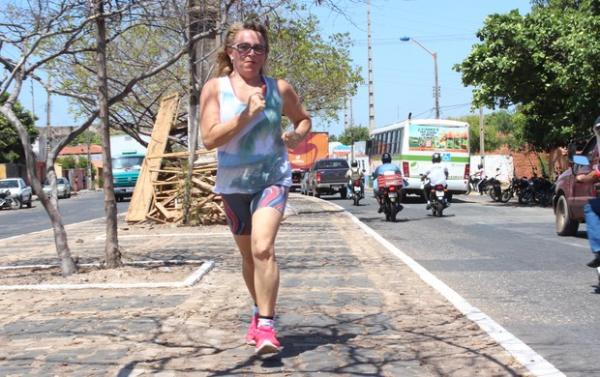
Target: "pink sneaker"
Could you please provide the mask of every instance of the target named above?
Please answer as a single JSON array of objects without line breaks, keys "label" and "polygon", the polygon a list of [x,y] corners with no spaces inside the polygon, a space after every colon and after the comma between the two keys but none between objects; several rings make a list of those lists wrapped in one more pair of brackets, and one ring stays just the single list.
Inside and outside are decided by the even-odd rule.
[{"label": "pink sneaker", "polygon": [[256,343],[255,337],[256,335],[258,318],[258,314],[252,316],[251,322],[246,334],[245,339],[247,345],[255,345]]},{"label": "pink sneaker", "polygon": [[265,326],[257,327],[255,336],[256,344],[256,348],[255,353],[259,355],[274,354],[279,353],[281,349],[279,341],[276,338],[276,331],[271,327]]}]

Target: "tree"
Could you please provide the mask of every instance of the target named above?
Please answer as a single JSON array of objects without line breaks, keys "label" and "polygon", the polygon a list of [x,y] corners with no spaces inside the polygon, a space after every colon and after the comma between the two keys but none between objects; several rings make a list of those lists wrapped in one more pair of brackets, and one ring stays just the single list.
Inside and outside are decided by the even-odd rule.
[{"label": "tree", "polygon": [[[19,136],[14,126],[0,112],[0,162],[10,162],[21,163],[25,161],[23,148],[19,141]],[[30,140],[34,140],[38,134],[38,130],[35,126],[33,117],[31,113],[25,110],[19,102],[16,102],[13,106],[13,110],[18,119],[24,124]],[[0,107],[7,100],[8,96],[6,93],[0,96]]]},{"label": "tree", "polygon": [[73,146],[82,145],[92,145],[90,144],[100,145],[102,144],[102,140],[100,136],[95,132],[90,130],[87,130],[77,136],[70,141],[69,145]]},{"label": "tree", "polygon": [[57,161],[61,166],[64,169],[72,169],[76,168],[77,164],[75,157],[71,156],[67,156],[59,158],[58,157]]},{"label": "tree", "polygon": [[[107,6],[107,11],[100,15],[90,13],[90,4],[84,0],[60,0],[49,2],[42,0],[34,0],[20,7],[19,3],[1,6],[0,19],[0,66],[4,69],[0,81],[0,96],[7,96],[6,100],[0,107],[0,112],[17,130],[24,151],[29,181],[49,216],[54,230],[56,248],[60,261],[63,275],[70,275],[78,270],[72,258],[58,206],[56,191],[56,176],[54,164],[59,151],[90,126],[102,111],[106,111],[106,104],[100,105],[95,95],[80,91],[78,81],[70,77],[63,77],[50,85],[39,73],[50,74],[58,78],[57,71],[68,66],[70,60],[83,60],[91,54],[95,59],[96,43],[93,26],[99,17],[109,20],[111,33],[101,40],[106,43],[111,43],[141,24],[148,25],[161,20],[161,9],[172,2],[157,0],[150,2],[125,2],[114,0],[96,0],[93,4],[101,3]],[[53,189],[49,199],[43,191],[41,183],[35,173],[35,159],[26,127],[17,116],[13,108],[26,80],[35,80],[51,93],[75,99],[85,104],[86,112],[80,125],[72,132],[62,139],[49,151],[46,163],[46,175]],[[183,47],[173,55],[166,54],[139,67],[135,74],[121,80],[118,87],[107,96],[107,105],[111,106],[125,99],[139,82],[160,72],[176,62],[187,50]],[[107,211],[107,224],[116,223],[116,211]],[[81,69],[96,72],[95,64],[79,65]],[[107,235],[107,244],[114,243],[115,232]],[[91,86],[97,86],[97,75],[90,75]],[[112,176],[109,182],[104,185],[111,186]]]},{"label": "tree", "polygon": [[344,129],[343,133],[339,136],[338,141],[345,145],[351,145],[355,142],[360,141],[365,141],[369,139],[369,129],[366,127],[357,126],[355,127],[349,127]]},{"label": "tree", "polygon": [[517,10],[504,14],[491,14],[477,34],[481,42],[474,46],[469,56],[453,68],[462,73],[463,84],[475,86],[474,101],[476,105],[506,108],[511,105],[517,105],[524,118],[523,139],[535,148],[542,149],[565,144],[568,139],[588,136],[594,119],[600,112],[600,91],[597,86],[600,75],[600,32],[600,6],[598,0],[549,0],[545,1],[535,1],[531,12],[523,17]]},{"label": "tree", "polygon": [[290,20],[280,17],[271,22],[270,33],[271,52],[269,59],[269,71],[275,77],[285,78],[294,87],[308,111],[326,121],[336,119],[340,109],[344,109],[345,99],[355,95],[358,85],[363,81],[360,75],[360,69],[352,66],[349,50],[351,43],[348,33],[337,33],[330,36],[326,41],[321,38],[318,21],[313,15],[303,18],[297,18]]}]

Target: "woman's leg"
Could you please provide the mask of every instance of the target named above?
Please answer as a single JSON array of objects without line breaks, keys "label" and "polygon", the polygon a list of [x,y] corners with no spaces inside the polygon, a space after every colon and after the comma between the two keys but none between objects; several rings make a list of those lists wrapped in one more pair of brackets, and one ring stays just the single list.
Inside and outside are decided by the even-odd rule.
[{"label": "woman's leg", "polygon": [[254,303],[256,303],[256,295],[254,285],[254,264],[252,254],[251,227],[252,226],[251,203],[253,196],[244,194],[229,194],[227,195],[222,195],[225,210],[228,224],[233,235],[235,241],[242,256],[242,272],[245,283],[252,298]]},{"label": "woman's leg", "polygon": [[279,271],[275,255],[274,244],[282,216],[282,212],[270,207],[264,207],[256,210],[252,219],[252,252],[254,267],[254,285],[256,296],[256,302],[261,316],[273,317],[274,310],[278,292],[279,282]]},{"label": "woman's leg", "polygon": [[234,238],[242,257],[242,270],[243,278],[254,303],[257,302],[255,289],[254,284],[254,270],[255,268],[252,253],[252,244],[250,235],[234,235]]},{"label": "woman's leg", "polygon": [[271,318],[274,314],[279,284],[279,271],[275,255],[274,245],[279,226],[283,216],[288,195],[288,187],[274,185],[266,188],[255,196],[252,202],[252,253],[254,265],[254,284],[259,315]]}]

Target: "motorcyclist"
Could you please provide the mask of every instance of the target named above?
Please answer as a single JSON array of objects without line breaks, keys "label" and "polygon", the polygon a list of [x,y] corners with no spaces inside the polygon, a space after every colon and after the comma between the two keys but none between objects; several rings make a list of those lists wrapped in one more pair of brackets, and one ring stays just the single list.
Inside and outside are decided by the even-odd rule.
[{"label": "motorcyclist", "polygon": [[441,153],[435,152],[432,156],[432,165],[430,169],[423,174],[422,181],[429,177],[429,181],[425,184],[423,189],[423,193],[427,202],[426,210],[431,209],[431,203],[430,199],[431,189],[437,185],[442,185],[447,188],[448,171],[446,167],[441,164]]},{"label": "motorcyclist", "polygon": [[483,189],[482,184],[484,184],[487,177],[482,163],[481,163],[477,165],[478,170],[475,172],[474,176],[479,179],[479,183],[478,181],[476,188],[478,193],[479,192],[481,196],[482,195],[482,191]]},{"label": "motorcyclist", "polygon": [[357,161],[351,161],[351,167],[347,171],[345,176],[348,180],[348,192],[351,197],[354,193],[353,188],[353,182],[356,180],[360,180],[361,188],[361,194],[364,198],[364,173],[363,175],[364,170],[359,168]]},{"label": "motorcyclist", "polygon": [[[392,163],[392,159],[390,153],[384,152],[381,157],[382,165],[378,166],[372,174],[374,195],[378,202],[379,206],[378,213],[383,212],[383,201],[378,188],[377,177],[384,174],[384,172],[392,171],[393,172],[402,175],[401,169],[396,165]],[[400,204],[400,210],[403,208]]]}]

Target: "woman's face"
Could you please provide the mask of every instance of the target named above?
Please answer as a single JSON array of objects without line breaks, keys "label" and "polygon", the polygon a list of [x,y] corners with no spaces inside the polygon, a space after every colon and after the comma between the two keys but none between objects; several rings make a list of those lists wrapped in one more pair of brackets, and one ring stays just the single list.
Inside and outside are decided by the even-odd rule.
[{"label": "woman's face", "polygon": [[244,76],[250,76],[248,77],[259,75],[266,61],[267,55],[265,42],[261,34],[253,30],[244,29],[238,32],[235,37],[233,45],[228,48],[228,53],[233,65],[235,71]]}]

